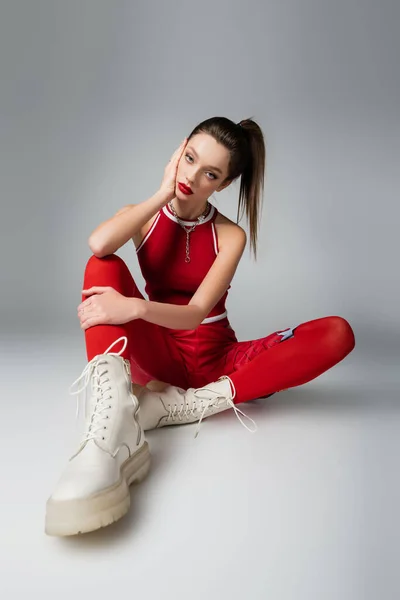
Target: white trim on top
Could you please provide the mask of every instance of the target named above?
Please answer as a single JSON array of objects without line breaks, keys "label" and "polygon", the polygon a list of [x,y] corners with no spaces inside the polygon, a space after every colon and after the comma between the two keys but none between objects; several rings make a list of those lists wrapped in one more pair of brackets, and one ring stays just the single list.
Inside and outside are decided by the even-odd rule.
[{"label": "white trim on top", "polygon": [[[216,209],[214,205],[211,204],[211,208],[207,216],[202,222],[197,225],[198,226],[202,225],[206,223],[212,218],[214,214]],[[171,213],[169,207],[168,209],[166,204],[162,209],[163,211],[169,218],[177,223],[179,223],[178,219]],[[193,224],[197,221],[188,221],[180,219],[180,222],[189,227],[195,225]]]},{"label": "white trim on top", "polygon": [[215,227],[215,222],[211,223],[213,238],[214,243],[214,247],[216,255],[218,255],[219,252],[218,247],[216,232]]},{"label": "white trim on top", "polygon": [[160,212],[159,212],[151,227],[146,235],[136,250],[136,253],[140,252],[139,251],[148,239],[153,231],[161,215]]},{"label": "white trim on top", "polygon": [[221,320],[226,317],[227,317],[227,310],[225,310],[222,314],[211,317],[205,318],[200,324],[210,323],[213,322]]}]

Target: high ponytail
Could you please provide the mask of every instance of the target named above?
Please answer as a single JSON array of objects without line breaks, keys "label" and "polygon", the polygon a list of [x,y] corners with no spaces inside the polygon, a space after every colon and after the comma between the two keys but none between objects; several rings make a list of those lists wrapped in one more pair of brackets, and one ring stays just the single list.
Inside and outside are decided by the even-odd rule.
[{"label": "high ponytail", "polygon": [[249,223],[250,235],[250,249],[253,250],[255,260],[257,257],[257,249],[258,231],[264,188],[264,179],[266,156],[264,137],[261,128],[251,119],[246,119],[238,123],[247,139],[249,155],[244,167],[241,178],[238,203],[237,223],[240,221],[239,214],[241,210],[246,212],[246,217]]},{"label": "high ponytail", "polygon": [[237,124],[225,117],[213,117],[202,122],[193,129],[188,139],[199,133],[206,133],[212,136],[218,142],[225,146],[230,151],[230,157],[227,180],[234,181],[241,175],[238,203],[237,224],[240,222],[239,213],[245,211],[250,231],[250,251],[253,251],[255,260],[257,260],[257,243],[261,204],[263,200],[266,153],[264,137],[261,129],[257,123],[251,118],[244,119]]}]

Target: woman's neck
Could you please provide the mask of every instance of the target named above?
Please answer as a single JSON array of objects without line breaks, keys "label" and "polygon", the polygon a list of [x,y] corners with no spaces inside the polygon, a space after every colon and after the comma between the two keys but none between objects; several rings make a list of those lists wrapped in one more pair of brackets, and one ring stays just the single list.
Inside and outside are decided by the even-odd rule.
[{"label": "woman's neck", "polygon": [[191,205],[189,201],[182,202],[175,196],[172,200],[172,204],[179,218],[183,220],[194,220],[202,214],[203,214],[206,209],[208,205],[208,200],[200,206],[198,203],[192,203]]}]

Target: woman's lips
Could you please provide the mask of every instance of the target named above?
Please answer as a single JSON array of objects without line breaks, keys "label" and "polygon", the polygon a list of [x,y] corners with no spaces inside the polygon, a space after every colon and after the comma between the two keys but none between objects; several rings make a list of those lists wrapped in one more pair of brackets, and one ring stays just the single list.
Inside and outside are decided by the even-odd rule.
[{"label": "woman's lips", "polygon": [[193,193],[192,190],[183,184],[179,182],[178,185],[179,188],[182,193],[189,195]]}]

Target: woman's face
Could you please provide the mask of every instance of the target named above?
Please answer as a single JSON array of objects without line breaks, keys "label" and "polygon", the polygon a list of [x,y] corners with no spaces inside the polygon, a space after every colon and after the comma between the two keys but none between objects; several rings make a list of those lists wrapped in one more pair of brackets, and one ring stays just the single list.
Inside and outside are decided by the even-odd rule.
[{"label": "woman's face", "polygon": [[176,194],[179,199],[204,200],[208,198],[213,192],[220,191],[229,185],[230,181],[224,182],[228,174],[229,156],[229,151],[211,136],[204,133],[199,133],[194,136],[188,141],[179,163],[177,173],[177,183],[182,183],[191,188],[193,194],[187,195],[180,191],[178,185],[176,188]]}]

